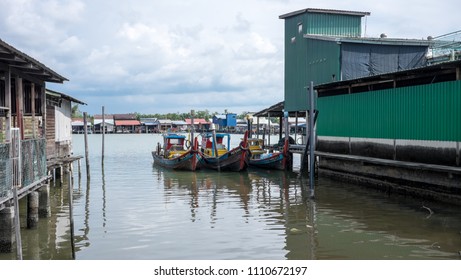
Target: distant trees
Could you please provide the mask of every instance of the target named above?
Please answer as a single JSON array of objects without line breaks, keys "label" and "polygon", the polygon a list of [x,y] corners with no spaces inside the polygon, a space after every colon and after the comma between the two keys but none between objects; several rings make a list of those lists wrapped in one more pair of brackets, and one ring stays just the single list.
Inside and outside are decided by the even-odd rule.
[{"label": "distant trees", "polygon": [[76,105],[72,106],[71,111],[72,109],[72,118],[82,118],[83,116],[83,115],[80,111],[77,103]]},{"label": "distant trees", "polygon": [[[186,113],[182,113],[176,112],[178,113],[154,114],[148,114],[134,113],[136,114],[138,119],[143,118],[155,118],[159,119],[180,120],[189,119],[192,117],[191,112]],[[205,111],[196,111],[194,115],[194,118],[198,119],[202,119],[211,120],[213,116],[218,114],[217,112],[211,113],[207,110],[203,110]]]}]

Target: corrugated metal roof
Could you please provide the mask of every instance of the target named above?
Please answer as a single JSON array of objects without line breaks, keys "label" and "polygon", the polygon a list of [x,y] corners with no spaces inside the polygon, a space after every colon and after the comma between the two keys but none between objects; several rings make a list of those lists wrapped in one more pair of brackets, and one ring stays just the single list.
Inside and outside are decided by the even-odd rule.
[{"label": "corrugated metal roof", "polygon": [[4,63],[14,69],[21,72],[31,76],[42,81],[58,83],[63,83],[64,81],[68,81],[68,79],[60,75],[35,59],[20,51],[0,39],[0,62]]},{"label": "corrugated metal roof", "polygon": [[295,16],[300,14],[307,13],[314,13],[333,14],[350,15],[357,16],[361,16],[361,17],[370,15],[370,12],[349,11],[343,10],[325,9],[308,8],[296,11],[285,14],[279,16],[280,19],[283,19]]},{"label": "corrugated metal roof", "polygon": [[66,94],[55,91],[48,89],[46,89],[46,94],[53,95],[51,96],[59,97],[64,99],[69,100],[72,102],[78,103],[82,105],[88,105],[82,101],[79,100]]},{"label": "corrugated metal roof", "polygon": [[434,41],[415,39],[386,38],[356,37],[352,37],[332,36],[318,35],[306,34],[302,37],[312,39],[327,41],[334,41],[338,43],[344,42],[351,43],[373,44],[390,45],[398,45],[419,46],[430,46],[434,44]]}]

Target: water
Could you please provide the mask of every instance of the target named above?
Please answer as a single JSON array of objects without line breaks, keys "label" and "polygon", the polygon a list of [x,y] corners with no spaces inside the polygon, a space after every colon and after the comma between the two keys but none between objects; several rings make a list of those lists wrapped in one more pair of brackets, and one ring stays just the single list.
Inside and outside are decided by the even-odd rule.
[{"label": "water", "polygon": [[[104,167],[101,163],[101,135],[89,135],[91,179],[87,182],[84,159],[82,162],[82,178],[78,179],[77,164],[74,165],[73,206],[76,259],[85,260],[115,259],[156,260],[203,260],[207,259],[222,260],[250,259],[261,260],[306,259],[353,259],[357,260],[372,259],[382,260],[389,259],[460,259],[461,243],[461,218],[459,208],[397,196],[388,196],[382,192],[321,177],[316,183],[316,199],[312,202],[304,189],[309,179],[298,175],[299,157],[295,161],[295,172],[249,170],[241,173],[219,173],[215,171],[183,172],[167,170],[154,166],[150,152],[161,139],[160,135],[115,135],[106,135]],[[36,230],[21,229],[24,259],[71,259],[71,248],[68,199],[68,179],[64,178],[64,183],[51,187],[52,218],[41,220]],[[74,155],[84,155],[83,135],[74,135]],[[23,201],[21,207],[21,224],[25,225],[25,206]],[[0,254],[0,259],[14,259],[16,254]],[[234,135],[233,140],[234,145],[239,142],[242,135]],[[426,207],[435,212],[431,215]]]}]

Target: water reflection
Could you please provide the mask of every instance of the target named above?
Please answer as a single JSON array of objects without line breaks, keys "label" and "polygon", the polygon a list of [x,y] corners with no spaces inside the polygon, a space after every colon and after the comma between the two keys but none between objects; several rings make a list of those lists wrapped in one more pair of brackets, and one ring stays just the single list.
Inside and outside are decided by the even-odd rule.
[{"label": "water reflection", "polygon": [[[253,170],[248,172],[230,173],[220,173],[213,171],[189,172],[180,172],[166,169],[153,165],[153,172],[159,182],[163,182],[165,194],[165,205],[178,198],[181,192],[190,196],[189,202],[191,213],[191,221],[196,222],[199,216],[197,211],[201,207],[209,207],[209,225],[212,230],[219,221],[218,210],[227,211],[238,208],[239,217],[232,216],[240,222],[247,224],[253,223],[264,224],[261,229],[251,229],[261,235],[274,234],[285,239],[284,245],[278,248],[279,252],[284,252],[283,256],[288,259],[314,259],[315,245],[315,203],[309,200],[307,190],[299,186],[298,174],[289,172],[276,171]],[[253,242],[258,242],[257,238],[252,237]],[[265,244],[273,247],[278,244]],[[233,238],[241,238],[237,236]]]}]

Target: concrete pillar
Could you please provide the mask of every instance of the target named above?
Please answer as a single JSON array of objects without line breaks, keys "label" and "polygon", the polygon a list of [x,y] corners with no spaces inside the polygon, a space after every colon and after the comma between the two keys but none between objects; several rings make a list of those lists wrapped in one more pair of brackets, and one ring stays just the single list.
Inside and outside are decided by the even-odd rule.
[{"label": "concrete pillar", "polygon": [[38,223],[39,215],[38,217],[39,199],[39,194],[36,190],[27,195],[27,228],[29,229],[33,229],[37,227]]},{"label": "concrete pillar", "polygon": [[47,218],[51,216],[50,196],[50,186],[48,183],[44,185],[39,189],[39,218]]},{"label": "concrete pillar", "polygon": [[14,206],[9,206],[0,211],[0,253],[11,253],[13,250],[13,246],[15,239],[14,213]]}]

